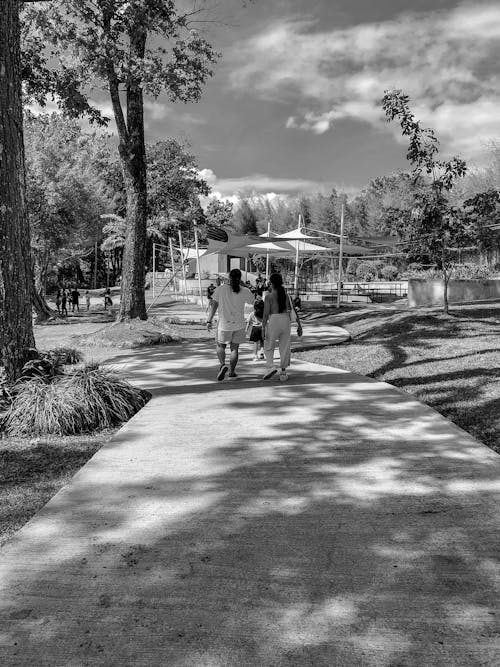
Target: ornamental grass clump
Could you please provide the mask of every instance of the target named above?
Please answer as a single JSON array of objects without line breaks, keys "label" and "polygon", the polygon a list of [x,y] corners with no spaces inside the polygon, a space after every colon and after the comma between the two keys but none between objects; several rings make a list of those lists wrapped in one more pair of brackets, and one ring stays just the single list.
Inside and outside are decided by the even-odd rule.
[{"label": "ornamental grass clump", "polygon": [[49,383],[38,377],[31,378],[17,385],[12,402],[6,413],[3,426],[6,434],[19,436],[44,435],[71,435],[99,430],[116,426],[128,420],[148,402],[150,395],[146,392],[136,388],[120,378],[117,373],[107,369],[100,368],[95,364],[88,364],[74,373],[58,376]]},{"label": "ornamental grass clump", "polygon": [[112,427],[129,420],[132,416],[146,404],[150,397],[148,393],[133,386],[119,377],[117,373],[111,370],[99,367],[95,364],[88,364],[68,377],[66,381],[70,388],[79,392],[85,397],[86,404],[92,406],[92,410],[85,411],[89,430]]},{"label": "ornamental grass clump", "polygon": [[84,415],[85,411],[82,394],[67,387],[62,376],[48,383],[42,377],[33,377],[17,385],[14,393],[12,402],[6,413],[3,426],[6,434],[16,436],[34,436],[50,434],[57,435],[72,435],[83,431],[85,423]]}]

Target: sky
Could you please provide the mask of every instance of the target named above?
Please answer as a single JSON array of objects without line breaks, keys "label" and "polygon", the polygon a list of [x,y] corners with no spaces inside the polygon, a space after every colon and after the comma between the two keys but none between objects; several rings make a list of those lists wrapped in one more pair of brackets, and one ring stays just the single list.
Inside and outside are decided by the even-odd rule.
[{"label": "sky", "polygon": [[481,165],[486,158],[488,141],[500,137],[500,6],[499,0],[277,0],[213,0],[217,5],[204,29],[222,57],[198,104],[170,104],[165,97],[145,101],[146,138],[150,142],[171,136],[188,141],[202,171],[217,196],[230,197],[238,193],[293,195],[298,193],[327,192],[334,186],[351,192],[368,184],[370,179],[406,168],[406,144],[396,123],[387,124],[379,103],[386,89],[401,88],[410,96],[415,117],[434,129],[441,142],[442,156],[461,155],[472,165]]}]

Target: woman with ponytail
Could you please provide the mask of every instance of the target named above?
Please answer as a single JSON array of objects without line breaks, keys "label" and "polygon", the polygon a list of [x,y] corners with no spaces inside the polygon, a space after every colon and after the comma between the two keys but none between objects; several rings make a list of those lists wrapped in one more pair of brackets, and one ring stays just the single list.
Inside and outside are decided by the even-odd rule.
[{"label": "woman with ponytail", "polygon": [[269,279],[271,289],[269,293],[265,295],[263,320],[264,348],[267,369],[262,379],[269,379],[278,372],[274,365],[274,352],[277,341],[279,345],[280,361],[280,381],[284,382],[289,379],[286,370],[290,364],[291,313],[293,308],[297,323],[297,336],[303,335],[300,320],[283,285],[282,274],[272,273]]},{"label": "woman with ponytail", "polygon": [[[217,355],[220,365],[217,377],[217,381],[222,381],[229,369],[229,377],[238,377],[235,371],[238,360],[239,344],[246,342],[246,321],[244,313],[245,304],[253,304],[255,298],[249,289],[241,285],[241,271],[237,269],[232,269],[229,274],[229,284],[224,284],[217,287],[213,294],[207,321],[208,330],[212,328],[212,320],[217,310],[219,314],[219,320],[216,335]],[[230,344],[230,359],[229,368],[226,364],[226,344]]]}]

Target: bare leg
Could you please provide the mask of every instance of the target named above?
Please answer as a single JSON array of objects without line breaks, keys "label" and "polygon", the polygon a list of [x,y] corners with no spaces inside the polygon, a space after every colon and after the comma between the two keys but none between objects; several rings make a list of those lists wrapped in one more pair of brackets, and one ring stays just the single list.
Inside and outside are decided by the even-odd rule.
[{"label": "bare leg", "polygon": [[238,360],[238,356],[239,344],[233,343],[231,343],[230,346],[231,351],[230,356],[230,373],[234,373]]},{"label": "bare leg", "polygon": [[217,343],[217,355],[220,365],[221,366],[225,365],[226,348],[226,344]]}]

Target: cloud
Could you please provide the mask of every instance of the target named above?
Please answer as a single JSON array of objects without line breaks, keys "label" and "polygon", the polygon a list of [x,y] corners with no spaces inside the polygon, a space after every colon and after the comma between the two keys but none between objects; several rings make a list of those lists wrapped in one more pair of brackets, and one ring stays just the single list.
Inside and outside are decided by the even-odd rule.
[{"label": "cloud", "polygon": [[275,177],[263,174],[256,174],[235,178],[217,178],[212,170],[203,170],[201,173],[208,171],[211,175],[215,176],[215,180],[211,184],[214,189],[219,193],[222,198],[238,193],[242,196],[256,194],[260,195],[264,194],[272,198],[285,194],[309,193],[331,190],[332,185],[306,179]]},{"label": "cloud", "polygon": [[500,105],[500,72],[497,65],[500,55],[500,5],[488,1],[462,4],[451,10],[401,14],[390,21],[369,23],[325,31],[313,21],[287,20],[272,24],[259,34],[238,45],[230,57],[235,66],[230,75],[230,87],[241,92],[248,91],[264,99],[277,100],[296,106],[296,113],[284,120],[287,128],[322,134],[326,132],[342,119],[353,119],[399,135],[397,124],[386,125],[380,103],[384,90],[402,87],[410,96],[417,116],[436,130],[446,150],[463,150],[467,156],[474,155],[484,138],[499,135],[498,112]]},{"label": "cloud", "polygon": [[144,102],[145,118],[147,127],[152,120],[154,122],[163,121],[167,118],[175,122],[181,122],[193,125],[203,125],[206,121],[202,118],[189,112],[181,111],[170,104],[161,100],[161,98],[157,100],[145,99]]},{"label": "cloud", "polygon": [[356,195],[360,189],[353,187],[347,187],[343,185],[303,179],[280,177],[275,177],[263,174],[256,174],[235,178],[218,178],[213,170],[205,168],[200,171],[200,175],[208,182],[212,189],[211,194],[207,197],[199,198],[204,209],[212,199],[232,202],[236,207],[244,198],[253,199],[267,199],[271,204],[275,204],[281,200],[303,195],[320,193],[327,194],[334,188],[344,191],[349,195]]}]

